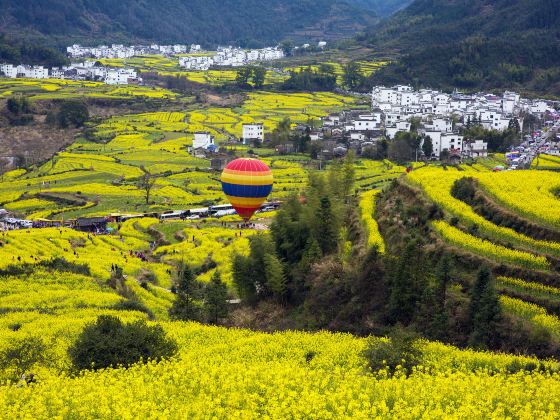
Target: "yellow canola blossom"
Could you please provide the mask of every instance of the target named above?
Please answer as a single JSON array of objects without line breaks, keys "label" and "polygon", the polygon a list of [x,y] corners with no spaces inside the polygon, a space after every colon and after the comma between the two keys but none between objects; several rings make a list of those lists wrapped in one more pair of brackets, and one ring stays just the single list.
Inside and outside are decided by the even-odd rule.
[{"label": "yellow canola blossom", "polygon": [[497,262],[501,262],[506,261],[515,265],[531,269],[550,270],[550,264],[545,257],[536,255],[521,251],[504,247],[471,235],[456,228],[443,221],[436,221],[431,224],[437,232],[447,241],[460,248],[462,248],[474,253],[483,255]]},{"label": "yellow canola blossom", "polygon": [[[388,378],[367,373],[364,360],[359,356],[366,340],[342,334],[292,332],[269,334],[202,326],[196,324],[164,323],[165,329],[180,342],[181,351],[177,359],[156,364],[138,365],[128,369],[109,369],[98,372],[86,372],[74,378],[44,370],[37,371],[38,383],[32,386],[7,386],[0,395],[0,414],[4,419],[31,416],[37,418],[68,417],[91,418],[307,418],[322,419],[357,418],[362,419],[394,417],[399,418],[554,418],[560,408],[560,403],[556,397],[560,391],[558,374],[522,373],[511,375],[499,372],[474,371],[446,366],[453,358],[445,359],[436,372],[426,373],[421,368],[409,377]],[[462,352],[449,347],[428,346],[428,352],[434,351],[429,360],[434,360],[445,350],[460,359]],[[492,361],[500,371],[513,360],[527,361],[531,359],[492,355]],[[305,354],[314,354],[310,361]]]},{"label": "yellow canola blossom", "polygon": [[366,226],[368,235],[368,247],[376,246],[380,252],[384,252],[384,241],[379,231],[379,228],[377,222],[374,217],[375,205],[375,200],[376,196],[379,192],[379,190],[371,190],[362,194],[360,201],[360,207],[362,214],[362,220]]},{"label": "yellow canola blossom", "polygon": [[[514,246],[528,250],[560,257],[560,243],[533,239],[503,226],[498,226],[479,215],[467,204],[451,196],[451,189],[455,181],[466,176],[473,176],[478,179],[485,185],[496,182],[503,174],[473,172],[445,171],[440,168],[429,167],[413,171],[407,176],[407,180],[422,188],[430,199],[441,206],[452,215],[456,217],[468,226],[475,224],[480,233],[490,238],[506,243],[510,243]],[[530,171],[518,171],[524,178],[511,179],[518,185],[535,185],[541,177],[540,172]],[[527,196],[523,200],[527,202],[534,199]],[[529,187],[527,191],[533,191]],[[560,206],[555,207],[560,210]]]}]

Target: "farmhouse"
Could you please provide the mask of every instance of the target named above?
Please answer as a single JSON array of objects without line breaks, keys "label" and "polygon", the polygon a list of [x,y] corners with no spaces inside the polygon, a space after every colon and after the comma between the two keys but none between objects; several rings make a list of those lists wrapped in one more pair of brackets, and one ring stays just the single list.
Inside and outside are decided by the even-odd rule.
[{"label": "farmhouse", "polygon": [[263,123],[254,123],[250,124],[242,124],[242,140],[243,144],[251,144],[257,142],[262,143],[264,139],[264,127]]}]

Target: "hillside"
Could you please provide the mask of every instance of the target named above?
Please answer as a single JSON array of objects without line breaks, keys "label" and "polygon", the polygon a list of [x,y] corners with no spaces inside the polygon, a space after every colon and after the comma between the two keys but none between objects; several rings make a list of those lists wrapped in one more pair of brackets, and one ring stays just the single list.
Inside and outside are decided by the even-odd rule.
[{"label": "hillside", "polygon": [[372,44],[386,51],[397,51],[401,54],[398,61],[372,76],[369,84],[402,82],[448,89],[455,87],[467,89],[510,88],[530,90],[539,93],[559,95],[560,91],[560,4],[557,0],[541,0],[535,1],[521,0],[509,1],[479,0],[472,2],[444,0],[418,0],[390,19],[370,29],[367,35],[361,38],[361,42]]},{"label": "hillside", "polygon": [[353,0],[353,3],[367,10],[371,10],[375,12],[378,16],[383,17],[387,17],[392,15],[398,11],[404,8],[412,2],[412,0]]},{"label": "hillside", "polygon": [[[344,109],[366,107],[360,97],[326,92],[302,93],[252,89],[228,104],[194,103],[192,95],[162,87],[106,85],[100,82],[61,80],[3,79],[0,94],[7,99],[25,92],[28,102],[20,117],[32,117],[26,128],[49,126],[52,134],[66,102],[79,99],[89,107],[91,117],[84,127],[71,128],[74,142],[47,160],[29,155],[22,168],[5,173],[0,181],[0,205],[16,217],[39,222],[34,227],[0,232],[0,384],[1,417],[71,418],[238,417],[246,418],[505,417],[548,418],[560,410],[557,393],[560,383],[560,227],[559,174],[545,169],[492,173],[503,157],[498,155],[467,165],[411,164],[412,171],[387,160],[352,159],[319,162],[312,152],[279,154],[272,148],[236,144],[228,151],[237,157],[258,156],[271,170],[275,181],[269,200],[283,202],[279,209],[256,214],[250,226],[242,227],[238,215],[167,220],[168,210],[201,208],[226,202],[217,171],[210,170],[210,160],[190,154],[194,133],[208,130],[222,146],[230,136],[240,136],[244,122],[261,121],[270,133],[287,117],[299,124]],[[101,232],[83,232],[68,227],[68,222],[81,216],[115,216]],[[160,357],[144,334],[148,328],[159,331],[175,350]],[[560,159],[541,156],[534,168],[559,169]],[[202,79],[236,77],[228,70],[196,73]],[[89,347],[82,337],[102,321],[110,328],[94,331],[95,346]],[[152,61],[167,69],[164,56],[136,59],[139,67]],[[1,111],[6,119],[16,118],[8,108]],[[145,177],[155,181],[147,194]],[[96,359],[76,358],[77,350]]]},{"label": "hillside", "polygon": [[303,34],[308,27],[316,38],[335,39],[349,36],[375,22],[375,13],[355,5],[353,1],[315,0],[292,1],[282,0],[268,0],[264,2],[256,0],[195,0],[139,1],[131,0],[117,1],[45,0],[38,2],[19,2],[15,0],[2,0],[0,4],[3,16],[0,25],[0,32],[15,33],[25,36],[45,37],[62,45],[74,41],[90,44],[94,42],[139,42],[146,41],[169,42],[195,42],[205,44],[230,43],[240,43],[247,46],[271,44],[299,32]]}]

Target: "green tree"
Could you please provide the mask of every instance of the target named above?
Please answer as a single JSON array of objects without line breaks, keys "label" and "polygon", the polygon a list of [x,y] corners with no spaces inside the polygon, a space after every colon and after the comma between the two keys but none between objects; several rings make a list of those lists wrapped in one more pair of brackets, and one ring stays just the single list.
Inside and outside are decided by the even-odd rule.
[{"label": "green tree", "polygon": [[71,100],[67,100],[62,103],[59,108],[56,117],[57,123],[61,128],[74,127],[78,128],[82,127],[89,118],[89,112],[87,106],[83,102]]},{"label": "green tree", "polygon": [[428,135],[426,138],[425,136],[422,146],[422,150],[424,154],[424,156],[428,159],[432,156],[433,152],[433,144],[431,139]]},{"label": "green tree", "polygon": [[277,125],[273,130],[271,134],[272,141],[272,145],[284,144],[290,140],[291,128],[291,121],[289,117],[284,117]]},{"label": "green tree", "polygon": [[285,40],[280,43],[280,47],[283,51],[286,56],[291,56],[293,51],[294,45],[293,41],[289,40]]},{"label": "green tree", "polygon": [[6,109],[12,114],[16,115],[28,113],[30,112],[30,104],[28,98],[24,96],[20,95],[18,96],[9,98],[6,103]]},{"label": "green tree", "polygon": [[44,361],[46,357],[46,345],[40,337],[26,336],[25,337],[13,338],[0,350],[0,379],[7,380],[16,381],[20,379],[21,375],[25,374],[36,365]]},{"label": "green tree", "polygon": [[349,62],[344,66],[343,71],[343,78],[345,86],[349,89],[353,90],[359,87],[363,82],[364,78],[360,71],[360,65],[356,62]]},{"label": "green tree", "polygon": [[252,69],[249,67],[242,67],[238,69],[236,76],[236,84],[240,87],[244,88],[247,87],[250,78],[252,73]]},{"label": "green tree", "polygon": [[263,87],[265,82],[266,76],[266,70],[264,67],[256,66],[252,68],[252,80],[255,88],[259,89]]},{"label": "green tree", "polygon": [[394,323],[399,322],[406,325],[411,322],[416,314],[417,304],[424,292],[426,285],[423,271],[423,267],[420,262],[419,242],[415,240],[411,240],[406,246],[392,271],[389,290],[389,299],[387,311],[389,321]]},{"label": "green tree", "polygon": [[323,254],[330,254],[337,250],[338,244],[338,225],[337,218],[334,214],[330,198],[328,197],[322,197],[320,200],[320,205],[316,212],[316,228],[315,237],[320,247]]},{"label": "green tree", "polygon": [[128,324],[123,324],[118,317],[107,315],[100,315],[95,322],[88,324],[68,351],[72,363],[77,370],[98,369],[121,366],[127,367],[141,361],[146,362],[150,360],[160,361],[162,359],[171,357],[176,353],[178,348],[175,341],[167,337],[161,325],[147,325],[145,321],[141,320]]},{"label": "green tree", "polygon": [[413,161],[415,160],[416,154],[420,144],[420,138],[417,134],[410,132],[398,132],[393,140],[389,142],[388,152],[388,156],[390,160],[401,163]]},{"label": "green tree", "polygon": [[428,294],[433,294],[425,300],[428,317],[427,315],[422,325],[426,325],[425,332],[429,338],[437,340],[445,340],[448,335],[448,325],[449,319],[446,308],[446,301],[447,289],[452,280],[452,264],[451,259],[448,254],[444,254],[440,260],[436,268],[436,286],[434,291],[431,287],[426,288]]},{"label": "green tree", "polygon": [[266,277],[266,284],[267,288],[278,301],[283,302],[287,290],[285,273],[284,272],[284,267],[281,261],[273,254],[266,254],[264,258]]},{"label": "green tree", "polygon": [[520,127],[519,120],[516,118],[514,118],[510,120],[508,125],[508,129],[517,134],[520,133],[521,129]]},{"label": "green tree", "polygon": [[244,301],[252,304],[257,301],[257,291],[255,282],[254,282],[251,274],[249,258],[239,254],[234,254],[232,258],[232,276],[234,284],[236,287],[239,297]]},{"label": "green tree", "polygon": [[200,309],[196,300],[199,290],[199,285],[196,280],[194,274],[188,265],[181,263],[181,264],[178,270],[178,279],[176,285],[176,297],[169,311],[169,315],[172,319],[186,321],[200,319]]},{"label": "green tree", "polygon": [[349,196],[353,193],[354,186],[355,180],[355,156],[353,151],[349,151],[345,157],[344,162],[342,168],[342,177],[341,181],[342,187],[342,192],[344,200],[347,201]]},{"label": "green tree", "polygon": [[469,342],[472,346],[485,347],[489,346],[496,335],[497,325],[501,317],[501,309],[492,274],[488,268],[484,267],[478,272],[476,280],[471,290],[469,308],[469,324],[471,331]]},{"label": "green tree", "polygon": [[214,324],[218,324],[221,319],[226,318],[228,314],[227,289],[227,285],[222,280],[219,272],[215,271],[210,281],[205,288],[205,300],[204,307],[207,314],[208,322]]}]

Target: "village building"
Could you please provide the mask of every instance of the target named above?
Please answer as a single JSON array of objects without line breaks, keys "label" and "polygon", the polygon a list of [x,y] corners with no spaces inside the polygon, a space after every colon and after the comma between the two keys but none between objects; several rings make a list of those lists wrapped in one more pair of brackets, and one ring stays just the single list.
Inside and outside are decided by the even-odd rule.
[{"label": "village building", "polygon": [[253,123],[249,124],[242,124],[242,136],[241,141],[242,139],[243,144],[251,144],[257,142],[262,143],[264,139],[264,127],[263,123]]}]

